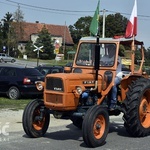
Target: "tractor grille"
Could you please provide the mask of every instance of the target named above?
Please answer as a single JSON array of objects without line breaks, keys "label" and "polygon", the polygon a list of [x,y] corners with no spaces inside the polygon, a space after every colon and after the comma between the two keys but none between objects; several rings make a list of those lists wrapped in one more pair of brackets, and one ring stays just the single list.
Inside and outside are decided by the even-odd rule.
[{"label": "tractor grille", "polygon": [[58,91],[63,92],[64,91],[63,82],[61,78],[59,78],[47,77],[46,80],[46,88],[47,90]]}]

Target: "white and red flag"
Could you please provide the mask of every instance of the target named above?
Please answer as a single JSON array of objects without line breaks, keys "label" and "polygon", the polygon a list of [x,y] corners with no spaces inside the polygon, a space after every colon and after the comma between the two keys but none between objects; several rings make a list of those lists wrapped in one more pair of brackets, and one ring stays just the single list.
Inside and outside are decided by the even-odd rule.
[{"label": "white and red flag", "polygon": [[137,35],[137,4],[136,0],[135,1],[134,6],[131,14],[130,19],[127,24],[125,36],[125,38],[130,38]]}]

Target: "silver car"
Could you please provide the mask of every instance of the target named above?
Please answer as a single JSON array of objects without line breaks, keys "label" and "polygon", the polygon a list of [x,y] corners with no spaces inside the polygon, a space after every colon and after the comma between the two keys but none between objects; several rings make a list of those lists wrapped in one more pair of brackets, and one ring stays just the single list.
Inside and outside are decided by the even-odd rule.
[{"label": "silver car", "polygon": [[0,62],[6,62],[4,63],[10,62],[14,63],[16,61],[15,58],[12,57],[7,54],[3,53],[0,53]]}]

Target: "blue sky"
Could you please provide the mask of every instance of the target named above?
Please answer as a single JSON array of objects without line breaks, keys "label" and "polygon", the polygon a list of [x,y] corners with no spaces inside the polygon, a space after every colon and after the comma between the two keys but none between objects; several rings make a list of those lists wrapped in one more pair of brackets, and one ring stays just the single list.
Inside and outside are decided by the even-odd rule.
[{"label": "blue sky", "polygon": [[[98,0],[64,0],[60,1],[52,0],[0,0],[0,20],[4,17],[7,12],[14,13],[17,9],[19,4],[21,10],[23,11],[24,15],[24,20],[27,22],[33,22],[38,21],[41,23],[53,24],[60,25],[64,25],[66,24],[67,26],[72,25],[81,17],[89,16],[93,16],[97,5]],[[137,4],[138,26],[138,32],[136,38],[136,39],[141,40],[145,43],[146,48],[150,47],[150,11],[149,7],[150,5],[150,1],[148,0],[137,0]],[[129,19],[133,8],[134,2],[134,0],[100,0],[100,10],[101,12],[104,8],[105,9],[107,10],[106,15],[110,14],[114,14],[118,12]]]}]

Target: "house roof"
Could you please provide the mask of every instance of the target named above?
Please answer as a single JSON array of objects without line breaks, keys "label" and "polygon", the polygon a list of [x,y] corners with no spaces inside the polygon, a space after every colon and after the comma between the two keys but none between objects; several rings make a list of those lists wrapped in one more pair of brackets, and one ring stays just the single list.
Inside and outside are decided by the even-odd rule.
[{"label": "house roof", "polygon": [[[51,35],[51,36],[56,37],[54,36],[58,37],[62,37],[64,43],[64,39],[65,37],[65,41],[66,45],[72,45],[74,44],[68,28],[67,26],[63,25],[56,25],[40,23],[34,23],[24,22],[16,23],[18,22],[13,22],[13,24],[12,24],[15,28],[16,29],[16,33],[19,34],[19,32],[21,36],[19,37],[19,41],[21,41],[25,42],[30,40],[31,35],[36,34],[37,34],[41,31],[44,26],[45,26],[48,31]],[[22,32],[21,30],[22,28]]]}]

